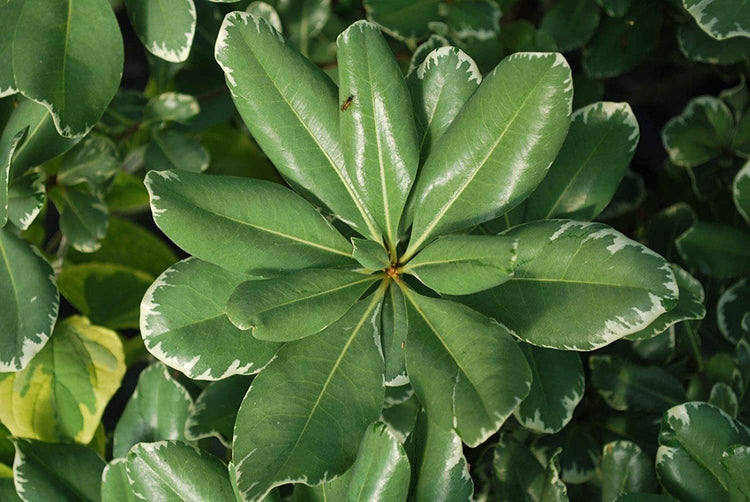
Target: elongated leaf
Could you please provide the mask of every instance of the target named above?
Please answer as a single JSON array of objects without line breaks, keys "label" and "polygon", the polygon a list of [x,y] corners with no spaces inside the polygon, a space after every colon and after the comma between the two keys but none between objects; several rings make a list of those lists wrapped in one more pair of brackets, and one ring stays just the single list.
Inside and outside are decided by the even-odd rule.
[{"label": "elongated leaf", "polygon": [[423,410],[418,416],[415,428],[407,440],[404,446],[412,466],[412,486],[410,500],[417,502],[467,502],[471,500],[474,490],[473,481],[469,474],[467,462],[463,454],[461,439],[452,428],[443,429],[429,418]]},{"label": "elongated leaf", "polygon": [[247,7],[245,11],[257,17],[266,19],[273,28],[281,34],[283,31],[282,23],[279,14],[273,6],[263,1],[252,1]]},{"label": "elongated leaf", "polygon": [[562,144],[568,127],[572,95],[572,81],[569,67],[561,54],[517,53],[503,60],[487,77],[434,147],[422,170],[414,189],[414,221],[411,240],[403,259],[408,259],[428,240],[440,234],[474,225],[501,215],[529,195],[543,178]]},{"label": "elongated leaf", "polygon": [[604,445],[601,466],[603,483],[602,488],[602,502],[614,502],[621,494],[637,492],[650,492],[656,490],[656,480],[653,468],[653,462],[641,449],[638,445],[630,441],[614,441]]},{"label": "elongated leaf", "polygon": [[546,9],[540,28],[551,35],[555,41],[560,51],[566,52],[583,46],[594,34],[599,24],[600,10],[593,0],[562,0],[552,5],[549,9]]},{"label": "elongated leaf", "polygon": [[88,135],[65,156],[63,160],[57,175],[57,182],[62,185],[71,186],[81,183],[86,182],[94,189],[102,185],[114,176],[119,166],[119,162],[117,148],[113,141],[104,136],[93,134]]},{"label": "elongated leaf", "polygon": [[185,425],[193,401],[184,387],[169,375],[166,367],[158,362],[146,368],[139,376],[138,384],[115,428],[113,439],[113,457],[125,457],[133,445],[140,442],[147,442],[171,439],[185,439]]},{"label": "elongated leaf", "polygon": [[155,222],[174,242],[190,254],[229,270],[241,273],[259,273],[343,264],[350,262],[351,246],[317,211],[292,191],[275,183],[224,176],[213,176],[177,171],[163,171],[148,173],[145,183],[148,188]]},{"label": "elongated leaf", "polygon": [[0,98],[11,95],[18,92],[15,82],[15,78],[13,74],[12,55],[13,40],[18,19],[23,8],[24,0],[9,0],[4,2],[0,7]]},{"label": "elongated leaf", "polygon": [[734,179],[732,187],[733,191],[733,200],[738,211],[750,225],[750,162],[747,162],[743,168],[738,172]]},{"label": "elongated leaf", "polygon": [[108,208],[99,196],[86,190],[84,186],[68,187],[58,185],[49,192],[50,198],[54,201],[60,215],[60,228],[63,234],[75,249],[83,253],[96,251],[100,246],[99,241],[107,234],[108,222]]},{"label": "elongated leaf", "polygon": [[708,402],[713,405],[721,409],[731,417],[736,419],[738,412],[738,398],[731,386],[723,382],[717,382],[712,386]]},{"label": "elongated leaf", "polygon": [[43,0],[25,0],[17,22],[12,45],[12,65],[16,86],[24,96],[42,104],[50,110],[57,132],[66,137],[81,136],[88,132],[101,117],[119,87],[123,64],[123,44],[115,16],[109,4],[98,0],[84,0],[50,3]]},{"label": "elongated leaf", "polygon": [[147,145],[144,155],[144,161],[147,169],[161,171],[172,169],[178,169],[193,172],[204,172],[209,166],[210,154],[199,142],[174,130],[159,131],[154,129],[151,136],[153,140]]},{"label": "elongated leaf", "polygon": [[122,344],[116,332],[93,325],[86,318],[75,316],[58,323],[50,340],[22,372],[0,374],[0,394],[5,404],[0,409],[0,419],[15,436],[58,442],[73,441],[85,444],[91,442],[107,403],[118,388],[125,373],[125,365]]},{"label": "elongated leaf", "polygon": [[526,428],[538,433],[557,433],[572,419],[575,408],[583,397],[585,383],[582,364],[578,354],[537,347],[522,342],[521,348],[529,364],[533,376],[531,389],[528,395],[514,412],[516,419]]},{"label": "elongated leaf", "polygon": [[518,241],[500,236],[482,236],[448,235],[439,238],[428,245],[403,267],[403,272],[413,275],[427,286],[442,294],[457,295],[476,293],[499,285],[505,282],[512,276],[517,254]]},{"label": "elongated leaf", "polygon": [[289,0],[277,3],[278,14],[284,19],[284,23],[287,28],[288,37],[294,46],[298,47],[303,55],[308,55],[312,39],[319,35],[331,15],[331,0]]},{"label": "elongated leaf", "polygon": [[549,172],[526,202],[524,221],[554,218],[593,219],[602,212],[614,195],[632,158],[640,136],[638,123],[629,105],[625,103],[598,102],[579,109],[572,115],[570,129],[563,145]]},{"label": "elongated leaf", "polygon": [[709,96],[701,96],[691,100],[681,114],[668,122],[662,131],[662,141],[672,163],[685,167],[694,167],[716,158],[731,143],[733,127],[733,120],[731,111],[725,103],[717,98]]},{"label": "elongated leaf", "polygon": [[379,270],[384,269],[390,266],[390,261],[387,251],[382,244],[370,240],[355,238],[351,239],[353,250],[352,255],[361,265],[367,269],[374,270]]},{"label": "elongated leaf", "polygon": [[[677,304],[678,290],[674,274],[665,260],[640,244],[602,224],[557,220],[551,220],[524,224],[502,234],[519,240],[519,251],[514,276],[502,286],[461,299],[467,304],[504,324],[523,340],[538,346],[570,350],[591,350],[643,329]],[[560,322],[561,319],[575,319],[575,328]]]},{"label": "elongated leaf", "polygon": [[146,348],[159,360],[195,379],[206,380],[218,380],[237,374],[255,374],[268,363],[279,348],[279,344],[258,340],[234,326],[225,314],[226,304],[235,288],[248,277],[234,274],[212,264],[195,259],[188,259],[177,263],[158,277],[144,295],[141,305],[140,329]]},{"label": "elongated leaf", "polygon": [[100,493],[101,475],[106,463],[95,451],[82,445],[47,443],[30,439],[16,438],[14,442],[16,451],[13,467],[16,490],[24,502],[48,501],[65,502],[100,502]]},{"label": "elongated leaf", "polygon": [[355,459],[360,441],[368,426],[379,417],[383,402],[383,361],[375,341],[379,336],[379,299],[375,297],[358,302],[346,315],[319,334],[285,345],[271,364],[256,377],[241,406],[237,419],[233,452],[239,490],[247,501],[259,501],[272,487],[291,482],[299,482],[313,486],[343,473]]},{"label": "elongated leaf", "polygon": [[589,358],[592,382],[599,393],[610,406],[621,411],[630,409],[654,411],[660,413],[672,406],[685,401],[685,391],[680,381],[665,370],[657,366],[639,366],[614,356],[596,355]]},{"label": "elongated leaf", "polygon": [[387,424],[393,434],[397,437],[399,441],[404,442],[409,434],[413,432],[417,420],[417,416],[421,409],[421,406],[409,385],[410,392],[411,396],[404,401],[393,405],[388,405],[388,391],[394,387],[386,387],[386,403],[387,407],[382,410],[381,420]]},{"label": "elongated leaf", "polygon": [[357,21],[337,38],[337,51],[339,90],[339,101],[343,103],[340,113],[340,134],[346,169],[357,190],[373,219],[393,251],[398,241],[401,215],[416,174],[419,161],[419,149],[409,93],[397,62],[384,38],[376,26],[366,21]]},{"label": "elongated leaf", "polygon": [[409,461],[403,447],[383,423],[377,423],[369,428],[362,441],[357,458],[351,469],[347,502],[385,502],[405,500],[408,494],[411,471]]},{"label": "elongated leaf", "polygon": [[162,59],[174,63],[184,62],[188,57],[195,33],[196,27],[196,11],[193,0],[125,0],[128,16],[136,33],[146,49],[152,54]]},{"label": "elongated leaf", "polygon": [[697,320],[705,318],[706,310],[704,304],[704,292],[701,283],[679,266],[671,264],[679,290],[678,302],[676,306],[661,315],[653,322],[644,329],[625,337],[630,340],[644,340],[660,334],[679,322],[690,320]]},{"label": "elongated leaf", "polygon": [[680,254],[689,266],[694,267],[701,273],[715,278],[731,278],[750,273],[750,233],[735,228],[720,224],[698,222],[677,238],[676,245]]},{"label": "elongated leaf", "polygon": [[148,102],[143,111],[143,115],[145,120],[153,122],[165,122],[169,121],[184,122],[200,113],[200,107],[196,98],[188,94],[172,92],[166,92],[154,97]]},{"label": "elongated leaf", "polygon": [[499,501],[503,502],[518,501],[537,501],[543,489],[545,478],[545,470],[530,450],[524,445],[509,435],[501,433],[493,455],[493,462],[492,483]]},{"label": "elongated leaf", "polygon": [[[237,287],[227,303],[227,315],[234,325],[244,330],[252,329],[252,336],[260,340],[283,342],[299,339],[319,332],[343,316],[349,309],[378,278],[376,276],[341,270],[318,270],[310,269],[287,276],[259,281],[253,280],[244,282]],[[300,323],[300,319],[304,319],[304,323]]]},{"label": "elongated leaf", "polygon": [[[18,495],[16,489],[14,485],[14,481],[12,477],[0,477],[0,497],[3,501],[12,502],[23,502],[21,498]],[[12,476],[12,469],[9,474]]]},{"label": "elongated leaf", "polygon": [[19,371],[27,367],[30,360],[43,348],[51,333],[57,317],[59,301],[59,295],[55,282],[52,268],[33,246],[17,237],[4,227],[0,232],[0,325],[3,329],[0,333],[0,372]]},{"label": "elongated leaf", "polygon": [[234,425],[239,408],[251,382],[251,378],[239,374],[231,377],[211,383],[206,386],[191,408],[186,424],[186,437],[191,440],[196,440],[208,437],[217,437],[227,448],[231,447]]},{"label": "elongated leaf", "polygon": [[689,402],[672,408],[664,415],[659,436],[659,447],[656,459],[656,470],[661,484],[669,494],[687,502],[711,500],[729,500],[729,495],[726,488],[729,484],[729,475],[721,465],[723,451],[733,444],[750,444],[750,430],[740,422],[730,417],[720,409],[707,403]]},{"label": "elongated leaf", "polygon": [[[533,441],[531,448],[534,454],[541,463],[547,466],[547,475],[552,462],[552,458],[559,452],[555,467],[559,474],[560,479],[565,483],[580,484],[587,482],[595,475],[601,459],[601,446],[584,424],[574,422],[557,434],[539,436]],[[555,487],[553,482],[547,489]]]},{"label": "elongated leaf", "polygon": [[649,0],[636,0],[632,8],[622,17],[603,16],[596,34],[583,49],[583,68],[588,76],[599,79],[614,77],[631,70],[637,66],[647,57],[658,41],[662,23],[662,10],[654,7],[653,3]]},{"label": "elongated leaf", "polygon": [[126,458],[115,458],[106,465],[102,473],[101,486],[101,502],[136,502],[136,497],[131,488],[127,478],[126,465]]},{"label": "elongated leaf", "polygon": [[539,502],[568,502],[567,487],[560,478],[560,471],[559,458],[561,454],[561,450],[556,450],[550,457],[546,468],[544,481],[539,498]]},{"label": "elongated leaf", "polygon": [[153,280],[152,275],[124,266],[106,263],[90,263],[65,267],[58,276],[58,286],[62,295],[84,315],[88,317],[93,323],[113,329],[137,329],[139,325],[139,308],[144,294]]},{"label": "elongated leaf", "polygon": [[377,240],[379,236],[371,217],[367,212],[344,168],[343,154],[338,139],[339,127],[338,120],[339,106],[336,87],[324,73],[285,42],[266,20],[250,14],[234,12],[225,17],[216,43],[215,56],[223,70],[235,104],[252,135],[286,180],[307,197],[324,206],[363,234]]},{"label": "elongated leaf", "polygon": [[482,76],[475,62],[465,53],[456,47],[440,47],[429,52],[421,63],[406,77],[413,106],[421,163],[428,158],[434,144],[439,140],[458,114],[460,110],[477,89],[482,80]]},{"label": "elongated leaf", "polygon": [[744,0],[683,0],[683,5],[698,23],[701,28],[714,38],[721,40],[735,36],[750,37],[750,5]]},{"label": "elongated leaf", "polygon": [[429,22],[439,19],[440,14],[440,0],[421,0],[414,2],[402,2],[398,0],[366,0],[364,4],[369,20],[377,24],[388,34],[412,46],[429,33]]},{"label": "elongated leaf", "polygon": [[129,481],[133,491],[139,499],[152,500],[196,502],[209,500],[219,502],[235,502],[234,494],[229,478],[227,467],[220,459],[205,451],[180,441],[160,441],[151,443],[141,443],[134,446],[127,456],[126,468]]},{"label": "elongated leaf", "polygon": [[744,445],[733,445],[723,452],[721,463],[724,468],[727,472],[729,481],[728,489],[731,501],[744,502],[750,493],[750,446]]},{"label": "elongated leaf", "polygon": [[685,23],[679,27],[677,34],[680,50],[688,59],[704,63],[726,65],[737,63],[747,58],[750,51],[750,39],[746,37],[734,37],[730,39],[718,40],[705,32],[695,23]]},{"label": "elongated leaf", "polygon": [[14,225],[21,230],[27,230],[34,221],[42,209],[46,200],[46,195],[45,176],[40,168],[27,170],[22,176],[16,178],[10,186],[8,192],[8,220]]},{"label": "elongated leaf", "polygon": [[0,227],[3,227],[7,223],[9,215],[9,192],[10,172],[12,160],[17,147],[22,143],[29,129],[25,128],[17,133],[12,139],[9,144],[6,151],[0,151],[0,185]]},{"label": "elongated leaf", "polygon": [[[407,80],[411,75],[417,69],[431,52],[441,47],[446,47],[451,45],[450,41],[444,36],[436,34],[430,34],[428,38],[418,46],[415,49],[410,60],[407,75]],[[381,29],[388,34],[388,30],[381,25]],[[415,113],[415,118],[418,127],[419,126],[419,122],[416,116],[416,110]],[[416,100],[412,94],[412,100],[414,104]]]},{"label": "elongated leaf", "polygon": [[78,264],[96,262],[112,263],[143,271],[155,277],[177,261],[177,257],[173,250],[161,239],[143,227],[131,221],[113,216],[109,220],[109,231],[101,243],[101,247],[94,253],[81,253],[73,250],[69,251],[66,257],[68,261]]},{"label": "elongated leaf", "polygon": [[746,313],[750,312],[750,279],[741,279],[728,288],[720,297],[717,306],[717,323],[722,334],[726,339],[735,344],[741,339],[743,335],[742,320]]},{"label": "elongated leaf", "polygon": [[465,443],[473,447],[483,442],[491,435],[495,433],[529,392],[532,376],[528,365],[509,331],[501,325],[462,305],[449,301],[429,298],[405,289],[409,311],[409,330],[406,346],[406,368],[415,393],[427,411],[429,418],[445,430],[454,427]]},{"label": "elongated leaf", "polygon": [[408,380],[405,363],[405,347],[408,330],[408,320],[406,299],[400,288],[393,283],[389,288],[384,298],[382,317],[382,348],[385,360],[385,372],[386,384],[391,386],[407,384]]}]

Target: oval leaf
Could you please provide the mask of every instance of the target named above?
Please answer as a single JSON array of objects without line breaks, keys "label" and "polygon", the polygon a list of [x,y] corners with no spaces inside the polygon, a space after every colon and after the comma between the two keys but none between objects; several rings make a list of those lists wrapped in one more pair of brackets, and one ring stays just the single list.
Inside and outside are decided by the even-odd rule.
[{"label": "oval leaf", "polygon": [[209,383],[201,393],[191,408],[186,424],[186,438],[192,440],[197,440],[209,437],[215,437],[228,448],[231,448],[232,436],[238,410],[251,382],[251,377],[236,375],[225,379]]},{"label": "oval leaf", "polygon": [[150,53],[166,61],[173,63],[179,63],[187,60],[196,30],[196,11],[193,0],[125,0],[125,4],[130,21],[139,39]]},{"label": "oval leaf", "polygon": [[721,278],[729,278],[736,277],[750,273],[750,233],[718,223],[706,223],[698,222],[676,239],[676,246],[681,256],[689,266],[697,268],[699,272],[710,277]]},{"label": "oval leaf", "polygon": [[614,441],[604,445],[601,466],[603,483],[602,488],[602,502],[614,502],[621,494],[643,492],[651,492],[656,490],[656,480],[653,468],[653,462],[641,449],[638,445],[630,441]]}]

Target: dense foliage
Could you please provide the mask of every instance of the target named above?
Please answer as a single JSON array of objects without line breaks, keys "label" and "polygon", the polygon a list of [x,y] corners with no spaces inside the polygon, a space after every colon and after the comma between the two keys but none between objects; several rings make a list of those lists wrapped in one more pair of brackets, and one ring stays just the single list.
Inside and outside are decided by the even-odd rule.
[{"label": "dense foliage", "polygon": [[750,3],[746,0],[261,0],[0,0],[0,500],[47,501],[584,501],[750,501],[750,91]]}]

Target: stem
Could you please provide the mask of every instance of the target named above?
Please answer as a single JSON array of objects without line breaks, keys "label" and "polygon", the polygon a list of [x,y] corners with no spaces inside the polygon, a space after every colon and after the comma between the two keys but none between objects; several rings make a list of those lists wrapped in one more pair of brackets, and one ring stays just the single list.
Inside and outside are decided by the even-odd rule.
[{"label": "stem", "polygon": [[699,347],[697,338],[689,322],[685,322],[685,326],[688,337],[697,365],[699,373],[703,373],[704,369],[704,363],[702,355]]}]

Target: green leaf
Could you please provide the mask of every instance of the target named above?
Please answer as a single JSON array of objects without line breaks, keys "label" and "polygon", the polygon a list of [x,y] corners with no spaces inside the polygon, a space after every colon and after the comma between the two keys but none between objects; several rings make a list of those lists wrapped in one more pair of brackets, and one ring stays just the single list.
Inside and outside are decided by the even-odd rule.
[{"label": "green leaf", "polygon": [[733,181],[732,190],[734,203],[738,211],[746,221],[750,224],[750,162],[747,162],[740,171],[738,171]]},{"label": "green leaf", "polygon": [[150,122],[166,122],[170,121],[185,122],[192,118],[200,112],[200,107],[196,98],[188,94],[172,92],[166,92],[150,99],[143,111],[143,120]]},{"label": "green leaf", "polygon": [[132,490],[138,499],[181,502],[186,501],[197,501],[235,502],[234,492],[230,482],[227,466],[217,457],[205,451],[180,441],[160,441],[149,443],[141,443],[134,446],[127,455],[126,468],[128,477]]},{"label": "green leaf", "polygon": [[121,416],[114,431],[113,442],[113,457],[125,457],[133,445],[140,442],[148,442],[172,439],[185,439],[185,426],[193,401],[186,389],[170,375],[166,367],[160,363],[154,363],[140,373],[138,383]]},{"label": "green leaf", "polygon": [[[513,277],[503,285],[476,295],[462,298],[467,304],[504,324],[524,341],[539,346],[569,350],[593,350],[646,327],[677,304],[678,290],[674,274],[666,261],[645,247],[603,224],[558,220],[549,220],[530,223],[513,228],[502,235],[519,240],[519,252]],[[575,318],[575,330],[559,320]]]},{"label": "green leaf", "polygon": [[[320,69],[288,45],[266,20],[246,13],[234,12],[227,15],[218,36],[215,51],[216,59],[223,70],[235,104],[252,135],[285,179],[296,189],[314,202],[324,206],[363,235],[379,240],[379,235],[344,167],[344,158],[338,138],[339,130],[338,116],[340,112],[336,87]],[[284,134],[276,133],[283,128]]]},{"label": "green leaf", "polygon": [[636,0],[632,8],[624,15],[620,17],[612,17],[606,16],[602,18],[597,32],[583,50],[583,66],[585,73],[591,77],[600,79],[614,77],[632,70],[646,58],[658,41],[662,23],[662,10],[650,0]]},{"label": "green leaf", "polygon": [[662,142],[669,155],[670,159],[674,164],[685,167],[696,167],[717,157],[730,145],[733,132],[733,120],[731,111],[726,104],[718,98],[707,96],[700,96],[691,100],[680,115],[670,120],[662,130]]},{"label": "green leaf", "polygon": [[456,117],[461,109],[474,93],[482,81],[482,75],[475,63],[469,56],[458,48],[441,46],[429,52],[422,61],[407,77],[407,81],[414,110],[414,115],[421,162],[428,158],[433,146],[439,140]]},{"label": "green leaf", "polygon": [[0,372],[19,371],[27,367],[30,361],[44,346],[52,332],[58,314],[59,296],[52,268],[32,245],[11,233],[8,229],[0,228],[0,325],[2,329],[0,337]]},{"label": "green leaf", "polygon": [[57,175],[57,182],[62,185],[71,186],[86,182],[93,190],[103,185],[113,177],[120,166],[119,157],[115,143],[105,136],[94,134],[89,134],[64,157]]},{"label": "green leaf", "polygon": [[594,355],[589,358],[592,383],[598,392],[612,408],[622,411],[631,409],[651,411],[661,413],[670,407],[685,401],[685,391],[680,381],[659,366],[639,366],[615,356],[603,355]]},{"label": "green leaf", "polygon": [[525,203],[524,221],[554,218],[565,218],[592,220],[603,211],[614,195],[632,158],[640,136],[638,123],[628,103],[598,102],[579,109],[572,115],[570,129],[561,149],[547,175]]},{"label": "green leaf", "polygon": [[349,487],[347,501],[354,502],[366,501],[377,502],[386,502],[406,500],[408,494],[411,474],[410,464],[404,449],[385,424],[378,422],[369,428],[360,445],[357,458],[349,472]]},{"label": "green leaf", "polygon": [[391,265],[386,248],[382,244],[369,240],[352,237],[351,240],[353,248],[352,256],[356,260],[365,268],[373,271],[387,268]]},{"label": "green leaf", "polygon": [[414,275],[423,283],[440,294],[461,295],[476,293],[499,285],[507,281],[512,275],[517,256],[518,241],[500,236],[464,235],[446,235],[430,243],[403,267],[403,273]]},{"label": "green leaf", "polygon": [[410,46],[415,46],[417,41],[425,37],[429,32],[429,22],[438,19],[440,15],[441,4],[439,0],[422,0],[411,2],[403,2],[399,0],[365,0],[364,4],[368,20],[378,25],[388,34],[404,42]]},{"label": "green leaf", "polygon": [[[430,53],[439,48],[449,46],[451,45],[450,41],[442,35],[435,34],[433,33],[415,49],[411,57],[407,73],[407,82],[411,91],[412,89],[410,79],[413,73],[424,61]],[[419,127],[419,120],[417,116],[418,112],[415,110],[415,119],[417,127]],[[412,91],[412,102],[415,103],[417,101]],[[386,33],[389,33],[387,29],[380,25],[381,29]]]},{"label": "green leaf", "polygon": [[514,415],[522,426],[536,433],[557,433],[572,419],[574,410],[583,396],[585,385],[583,369],[579,355],[573,352],[558,351],[521,343],[520,346],[530,366],[533,377],[529,394],[515,411]]},{"label": "green leaf", "polygon": [[717,382],[712,387],[709,399],[709,403],[721,409],[731,417],[736,418],[738,413],[738,399],[732,388],[727,384],[723,382]]},{"label": "green leaf", "polygon": [[750,37],[750,5],[744,0],[683,0],[683,5],[706,33],[719,40],[737,36]]},{"label": "green leaf", "polygon": [[[22,144],[15,150],[9,178],[10,182],[30,168],[41,164],[72,148],[79,140],[65,138],[59,135],[56,129],[50,112],[46,107],[31,100],[19,98],[19,102],[4,127],[0,141],[0,152],[7,152],[16,134],[28,127],[28,132]],[[14,0],[5,5],[9,5],[20,0]]]},{"label": "green leaf", "polygon": [[[504,59],[487,77],[434,147],[422,170],[413,193],[414,219],[411,241],[402,259],[407,260],[426,243],[437,235],[477,224],[501,215],[528,196],[541,181],[562,144],[568,127],[572,95],[572,81],[569,67],[561,54],[519,53]],[[492,117],[491,122],[481,117]]]},{"label": "green leaf", "polygon": [[406,299],[400,288],[393,283],[388,289],[384,298],[381,320],[382,324],[382,346],[385,362],[385,374],[386,384],[390,386],[402,385],[408,382],[405,363],[405,347],[408,330],[408,323]]},{"label": "green leaf", "polygon": [[17,495],[16,489],[14,485],[14,481],[12,477],[6,478],[0,477],[0,499],[6,502],[22,502],[22,499]]},{"label": "green leaf", "polygon": [[125,4],[130,21],[138,37],[146,49],[152,54],[168,62],[179,63],[187,60],[196,30],[196,11],[193,0],[125,0]]},{"label": "green leaf", "polygon": [[118,89],[123,67],[123,44],[116,18],[108,2],[89,0],[58,2],[51,5],[45,0],[25,0],[15,28],[11,47],[13,72],[16,86],[24,96],[44,105],[51,112],[56,130],[66,138],[85,135],[102,116]]},{"label": "green leaf", "polygon": [[678,28],[677,36],[680,50],[688,59],[704,63],[724,65],[728,65],[740,62],[747,58],[750,51],[750,39],[743,37],[735,37],[730,39],[718,40],[706,33],[695,23],[685,23]]},{"label": "green leaf", "polygon": [[17,438],[13,440],[16,448],[16,454],[13,467],[16,490],[24,502],[39,501],[72,502],[97,502],[101,501],[100,490],[102,472],[106,462],[94,451],[82,445],[47,443],[30,439]]},{"label": "green leaf", "polygon": [[91,441],[107,404],[118,388],[125,373],[125,364],[122,344],[116,332],[92,324],[85,317],[73,316],[58,323],[50,340],[22,372],[0,374],[0,394],[6,404],[0,410],[0,419],[15,436],[58,442],[76,441],[85,445]]},{"label": "green leaf", "polygon": [[750,311],[750,279],[745,278],[738,281],[725,290],[719,299],[717,306],[717,323],[721,333],[725,338],[733,344],[735,344],[743,337],[742,320],[744,315]]},{"label": "green leaf", "polygon": [[750,236],[748,232],[736,229],[722,224],[698,222],[676,239],[676,246],[681,256],[690,267],[694,267],[701,273],[710,277],[721,278],[729,278],[741,276],[750,273]]},{"label": "green leaf", "polygon": [[237,287],[227,302],[227,315],[234,325],[243,330],[252,330],[252,336],[260,340],[284,342],[300,339],[319,332],[343,316],[349,309],[378,278],[377,276],[335,269],[321,270],[310,269],[297,272],[295,274],[271,279],[245,281]]},{"label": "green leaf", "polygon": [[531,445],[532,452],[542,464],[547,465],[547,474],[552,462],[552,458],[559,451],[559,458],[555,463],[560,478],[564,483],[579,484],[586,483],[594,477],[601,460],[601,446],[584,424],[574,423],[564,428],[559,434],[538,436]]},{"label": "green leaf", "polygon": [[529,392],[532,374],[519,348],[507,328],[458,303],[425,297],[404,288],[408,303],[409,330],[406,345],[406,368],[415,393],[427,411],[431,420],[444,429],[454,428],[468,446],[475,447],[495,433]]},{"label": "green leaf", "polygon": [[626,336],[628,340],[642,340],[651,338],[665,331],[679,322],[690,320],[699,320],[704,318],[706,314],[704,292],[701,283],[679,266],[671,264],[679,290],[678,302],[676,306],[661,315],[653,322],[641,331]]},{"label": "green leaf", "polygon": [[100,196],[90,192],[84,187],[80,185],[73,187],[66,187],[59,185],[50,190],[49,195],[57,207],[60,214],[60,228],[65,238],[69,240],[74,249],[84,253],[96,251],[100,246],[99,241],[106,235],[108,227],[108,208]]},{"label": "green leaf", "polygon": [[163,171],[174,169],[183,170],[197,173],[205,171],[209,167],[210,159],[210,154],[199,142],[174,130],[151,130],[152,141],[146,146],[144,157],[145,167],[150,170]]},{"label": "green leaf", "polygon": [[273,28],[280,33],[284,32],[279,14],[273,6],[263,1],[252,1],[247,7],[245,11],[257,17],[266,19]]},{"label": "green leaf", "polygon": [[613,502],[621,495],[625,493],[642,492],[650,492],[655,491],[657,486],[652,461],[641,449],[637,444],[630,441],[619,440],[604,444],[601,467],[603,484],[602,485],[602,502]]},{"label": "green leaf", "polygon": [[95,324],[114,329],[137,329],[139,325],[139,307],[144,294],[154,279],[151,275],[131,268],[115,264],[97,262],[64,267],[58,276],[58,286],[62,295],[80,312],[89,318]]},{"label": "green leaf", "polygon": [[198,397],[191,409],[186,424],[186,437],[190,440],[197,440],[209,437],[216,437],[226,448],[231,448],[231,444],[236,417],[242,401],[247,391],[251,381],[250,377],[239,375],[235,375],[222,380],[209,383]]},{"label": "green leaf", "polygon": [[9,192],[10,172],[13,156],[18,146],[22,143],[28,132],[28,128],[24,128],[15,135],[8,146],[7,151],[0,151],[1,158],[0,161],[0,229],[7,223],[9,215]]},{"label": "green leaf", "polygon": [[45,176],[40,168],[28,169],[24,174],[16,178],[11,184],[8,191],[8,220],[14,225],[22,231],[27,230],[34,221],[43,208],[46,198]]},{"label": "green leaf", "polygon": [[214,176],[178,171],[153,171],[146,176],[145,182],[150,194],[152,211],[156,224],[179,246],[189,253],[231,271],[247,274],[294,270],[313,267],[322,267],[351,263],[351,245],[311,206],[291,190],[274,183],[226,176]]},{"label": "green leaf", "polygon": [[385,237],[393,255],[400,236],[399,225],[408,194],[414,181],[419,161],[419,148],[409,92],[397,62],[384,38],[376,26],[366,21],[357,21],[337,38],[337,51],[339,90],[339,100],[342,104],[340,112],[340,134],[346,169],[374,222]]},{"label": "green leaf", "polygon": [[728,489],[731,502],[746,502],[750,493],[750,446],[744,445],[733,445],[726,449],[722,454],[721,464],[728,473]]},{"label": "green leaf", "polygon": [[18,91],[13,73],[12,60],[12,55],[13,41],[15,34],[16,25],[24,4],[23,0],[4,1],[0,8],[0,98],[12,95]]},{"label": "green leaf", "polygon": [[707,403],[689,402],[672,408],[664,415],[659,436],[659,447],[656,458],[656,470],[661,484],[667,493],[685,502],[713,500],[729,500],[727,489],[730,483],[729,473],[721,466],[723,452],[732,445],[739,444],[750,445],[750,429],[718,408]]},{"label": "green leaf", "polygon": [[625,15],[632,6],[635,0],[596,0],[596,3],[598,3],[606,13],[609,17],[621,17]]},{"label": "green leaf", "polygon": [[101,486],[101,502],[136,502],[136,497],[131,488],[127,478],[126,465],[126,458],[115,458],[106,465],[102,473]]},{"label": "green leaf", "polygon": [[320,34],[331,14],[331,0],[288,0],[283,2],[277,2],[278,13],[284,20],[287,36],[294,46],[299,48],[301,53],[307,56],[312,39]]},{"label": "green leaf", "polygon": [[412,484],[410,501],[417,502],[469,502],[472,498],[474,487],[463,452],[461,439],[451,427],[443,428],[428,418],[428,414],[422,411],[418,416],[415,428],[404,445],[412,467]]},{"label": "green leaf", "polygon": [[145,293],[141,306],[141,333],[147,349],[158,359],[194,379],[205,380],[219,380],[233,375],[258,373],[273,357],[280,345],[275,343],[260,341],[234,326],[225,314],[227,302],[236,287],[249,278],[231,273],[219,267],[197,259],[190,258],[179,262],[162,273]]},{"label": "green leaf", "polygon": [[542,489],[539,498],[539,502],[568,502],[567,487],[560,478],[560,468],[558,459],[562,452],[558,449],[552,455],[549,459],[545,473],[545,477]]},{"label": "green leaf", "polygon": [[76,264],[96,262],[112,263],[143,271],[154,277],[158,276],[161,272],[177,261],[177,257],[170,247],[160,238],[140,225],[125,219],[110,216],[109,223],[109,230],[106,236],[101,242],[101,247],[94,253],[82,253],[71,250],[66,256],[67,260]]},{"label": "green leaf", "polygon": [[148,210],[149,204],[149,196],[141,178],[134,176],[123,171],[119,171],[113,180],[105,197],[106,202],[111,211],[116,212],[138,212],[144,210]]},{"label": "green leaf", "polygon": [[540,28],[551,35],[555,41],[560,51],[565,52],[579,48],[589,41],[594,34],[599,24],[600,10],[593,0],[560,0],[545,11]]},{"label": "green leaf", "polygon": [[545,477],[545,470],[530,450],[514,438],[506,433],[501,433],[493,455],[492,474],[492,484],[499,501],[537,501],[544,487]]},{"label": "green leaf", "polygon": [[732,142],[731,147],[735,154],[741,157],[746,158],[750,157],[750,114],[745,114],[742,118],[738,120]]},{"label": "green leaf", "polygon": [[602,221],[610,221],[632,212],[643,204],[647,196],[645,182],[642,176],[635,171],[628,169],[618,187],[612,200],[597,218]]},{"label": "green leaf", "polygon": [[368,426],[379,417],[383,402],[383,361],[377,344],[380,309],[377,295],[358,303],[343,317],[320,333],[285,345],[270,364],[255,379],[240,408],[234,432],[233,461],[236,465],[239,490],[247,501],[258,501],[274,487],[291,482],[299,482],[313,486],[344,473],[355,459],[360,441]]},{"label": "green leaf", "polygon": [[674,242],[677,237],[693,225],[698,220],[695,212],[687,203],[679,202],[668,207],[652,215],[648,223],[646,237],[649,248],[664,256],[667,260],[672,260],[675,255],[675,247]]}]

